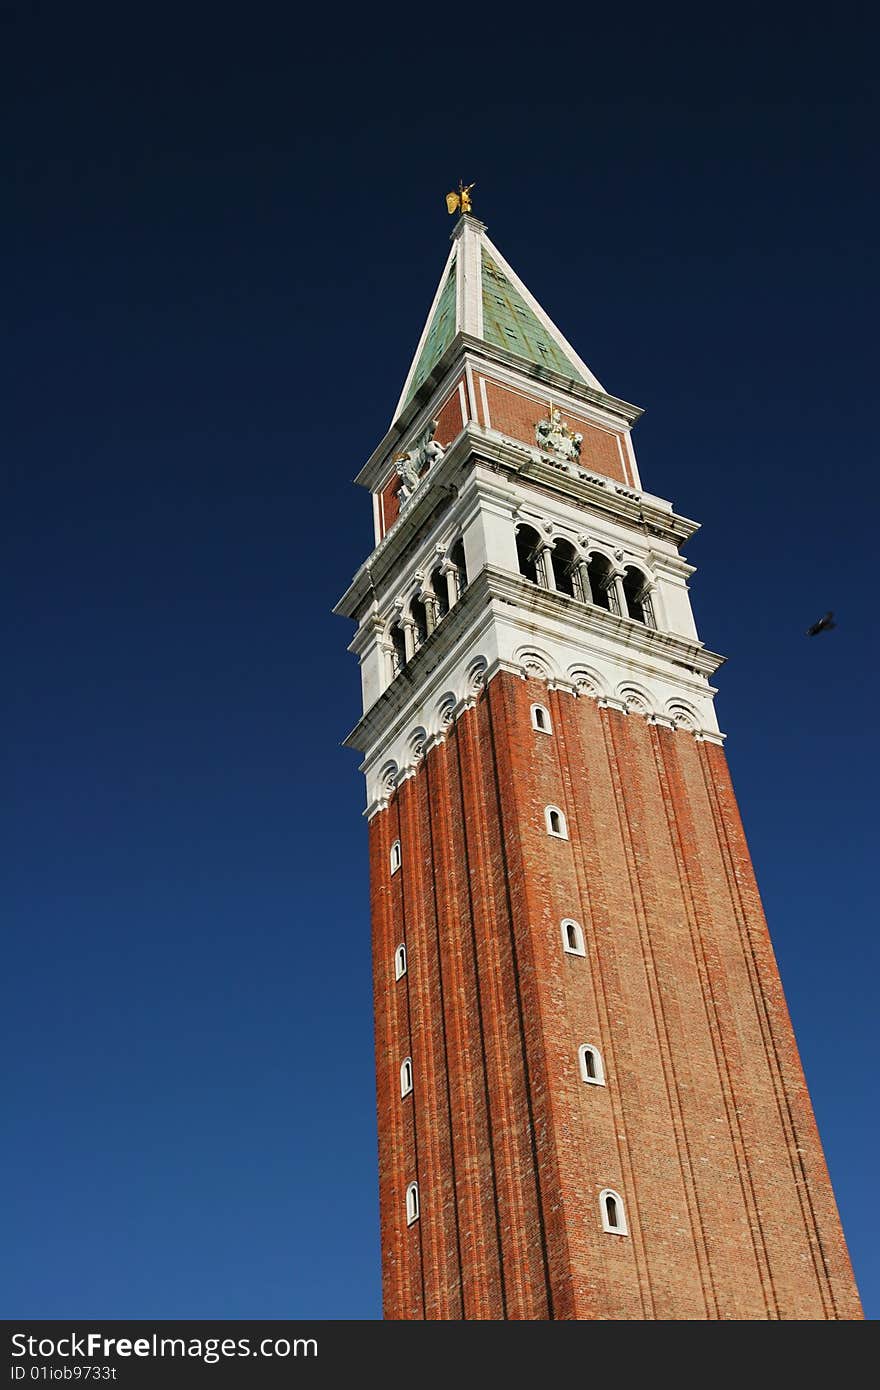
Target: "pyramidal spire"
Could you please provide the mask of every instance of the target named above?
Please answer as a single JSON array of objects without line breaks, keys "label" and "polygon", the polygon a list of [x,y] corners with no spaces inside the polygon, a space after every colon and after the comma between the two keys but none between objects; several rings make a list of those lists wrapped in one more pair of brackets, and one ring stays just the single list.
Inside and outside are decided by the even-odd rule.
[{"label": "pyramidal spire", "polygon": [[460,217],[452,235],[452,246],[394,414],[395,421],[459,333],[480,340],[532,366],[547,368],[560,375],[603,392],[604,388],[489,239],[486,226],[468,212]]}]

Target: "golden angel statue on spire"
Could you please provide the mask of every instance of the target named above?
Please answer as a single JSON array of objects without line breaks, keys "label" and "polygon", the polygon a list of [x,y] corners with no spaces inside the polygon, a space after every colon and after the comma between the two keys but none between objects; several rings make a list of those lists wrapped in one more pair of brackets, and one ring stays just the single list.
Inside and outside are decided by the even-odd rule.
[{"label": "golden angel statue on spire", "polygon": [[450,215],[460,210],[463,215],[472,212],[470,192],[475,185],[473,182],[465,187],[460,179],[458,191],[447,192],[446,199],[447,210]]}]

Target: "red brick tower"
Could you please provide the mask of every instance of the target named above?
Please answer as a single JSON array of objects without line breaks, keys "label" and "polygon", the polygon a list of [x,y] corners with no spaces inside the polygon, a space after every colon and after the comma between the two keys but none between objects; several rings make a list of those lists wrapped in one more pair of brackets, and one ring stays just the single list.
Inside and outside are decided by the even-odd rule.
[{"label": "red brick tower", "polygon": [[687,591],[692,568],[678,552],[697,525],[642,489],[630,436],[640,410],[606,393],[471,216],[463,216],[391,427],[357,479],[373,493],[376,546],[336,609],[356,620],[365,714],[346,742],[363,753],[370,838],[384,1314],[401,1319],[856,1319],[861,1309],[716,722],[710,678],[722,660],[698,641]]}]

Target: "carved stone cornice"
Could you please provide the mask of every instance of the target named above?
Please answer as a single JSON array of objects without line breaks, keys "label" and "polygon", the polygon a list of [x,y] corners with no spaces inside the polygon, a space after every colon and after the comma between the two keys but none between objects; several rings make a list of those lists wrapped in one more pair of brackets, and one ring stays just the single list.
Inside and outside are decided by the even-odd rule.
[{"label": "carved stone cornice", "polygon": [[566,498],[596,513],[607,515],[617,521],[670,542],[678,548],[695,534],[701,524],[674,512],[670,504],[649,494],[636,492],[615,482],[612,478],[590,473],[581,467],[560,461],[561,466],[550,462],[538,449],[492,431],[474,430],[474,450],[481,459],[512,474],[539,484],[549,493]]}]

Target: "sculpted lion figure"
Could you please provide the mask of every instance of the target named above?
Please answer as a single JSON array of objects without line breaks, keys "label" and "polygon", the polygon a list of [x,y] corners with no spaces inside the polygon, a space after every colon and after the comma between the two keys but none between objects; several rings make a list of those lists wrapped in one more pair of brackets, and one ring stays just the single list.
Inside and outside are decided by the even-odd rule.
[{"label": "sculpted lion figure", "polygon": [[414,447],[407,451],[396,456],[394,460],[399,478],[398,495],[402,506],[409,500],[423,475],[444,456],[445,449],[434,438],[439,423],[433,419]]}]

